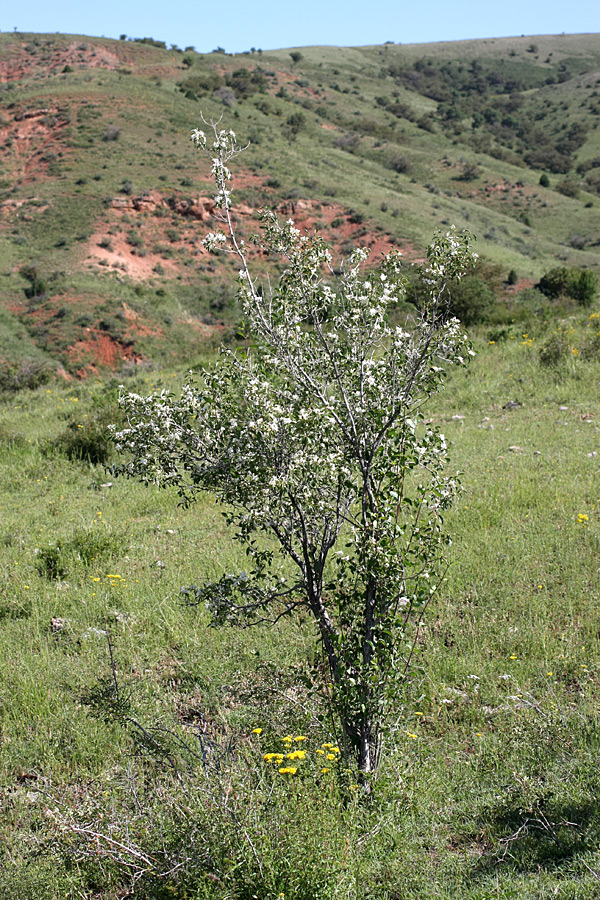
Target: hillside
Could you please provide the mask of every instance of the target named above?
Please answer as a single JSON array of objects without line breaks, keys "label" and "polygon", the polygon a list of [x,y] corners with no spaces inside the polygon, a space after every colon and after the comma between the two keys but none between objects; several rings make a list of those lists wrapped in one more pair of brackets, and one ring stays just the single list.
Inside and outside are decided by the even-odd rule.
[{"label": "hillside", "polygon": [[[231,55],[165,48],[151,38],[139,41],[15,33],[0,35],[0,357],[7,366],[61,365],[66,373],[82,376],[154,360],[191,363],[203,349],[220,341],[236,320],[233,261],[209,258],[199,243],[211,224],[212,203],[208,175],[188,140],[200,117],[223,117],[249,145],[236,178],[239,227],[247,235],[255,229],[255,209],[271,205],[303,227],[317,227],[342,255],[354,241],[371,245],[375,256],[395,245],[410,259],[420,259],[434,229],[453,223],[478,235],[478,252],[501,268],[499,295],[513,296],[556,265],[600,268],[600,35],[544,36],[420,45],[393,45],[347,49],[322,47]],[[512,269],[519,279],[509,290],[500,284]]]}]

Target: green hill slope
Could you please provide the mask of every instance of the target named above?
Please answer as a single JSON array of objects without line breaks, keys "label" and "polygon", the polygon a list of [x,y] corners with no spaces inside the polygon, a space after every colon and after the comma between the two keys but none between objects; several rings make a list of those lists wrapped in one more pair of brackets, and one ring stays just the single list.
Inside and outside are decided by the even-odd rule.
[{"label": "green hill slope", "polygon": [[[4,360],[51,360],[80,375],[150,359],[191,361],[205,344],[219,339],[236,318],[233,263],[208,257],[199,243],[211,224],[211,188],[188,139],[201,116],[224,118],[249,145],[236,180],[240,230],[249,234],[255,227],[254,209],[267,203],[306,227],[318,227],[342,254],[353,241],[372,245],[375,255],[395,244],[411,259],[421,257],[434,229],[452,223],[478,235],[478,252],[507,271],[515,269],[521,287],[531,284],[550,268],[563,264],[599,268],[600,202],[600,35],[547,36],[438,44],[352,48],[318,47],[234,55],[165,49],[156,41],[122,41],[61,35],[0,34],[0,275],[3,335],[0,354]],[[545,171],[550,186],[538,183]]]}]

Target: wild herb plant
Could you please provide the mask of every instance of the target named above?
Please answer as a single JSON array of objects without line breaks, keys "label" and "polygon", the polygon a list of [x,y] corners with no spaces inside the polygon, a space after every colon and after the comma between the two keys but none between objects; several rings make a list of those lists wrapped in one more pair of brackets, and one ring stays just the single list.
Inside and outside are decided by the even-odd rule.
[{"label": "wild herb plant", "polygon": [[194,587],[194,599],[206,603],[216,623],[244,624],[277,620],[301,607],[309,611],[318,632],[330,675],[323,687],[337,722],[344,757],[355,764],[363,781],[377,773],[385,730],[392,721],[409,668],[422,616],[444,575],[447,539],[442,518],[458,489],[457,477],[446,475],[448,456],[444,434],[424,421],[423,405],[443,384],[446,365],[463,365],[471,351],[458,320],[447,317],[443,298],[448,280],[459,278],[472,263],[468,233],[437,234],[427,252],[427,296],[414,322],[403,327],[390,325],[386,312],[403,297],[406,285],[398,252],[386,255],[377,269],[364,269],[369,250],[357,248],[336,276],[330,250],[318,235],[302,234],[291,220],[281,224],[273,212],[262,212],[263,234],[254,241],[263,253],[281,258],[283,268],[277,285],[261,284],[252,271],[247,247],[236,235],[233,223],[230,162],[240,151],[234,132],[213,127],[213,140],[195,129],[192,141],[211,158],[222,228],[205,239],[206,248],[236,254],[240,262],[239,297],[247,326],[244,350],[223,349],[218,366],[188,379],[179,398],[165,390],[147,397],[125,392],[120,399],[130,425],[117,434],[118,446],[131,456],[119,469],[144,481],[177,488],[184,504],[208,490],[223,504],[224,515],[248,554],[249,570]]}]

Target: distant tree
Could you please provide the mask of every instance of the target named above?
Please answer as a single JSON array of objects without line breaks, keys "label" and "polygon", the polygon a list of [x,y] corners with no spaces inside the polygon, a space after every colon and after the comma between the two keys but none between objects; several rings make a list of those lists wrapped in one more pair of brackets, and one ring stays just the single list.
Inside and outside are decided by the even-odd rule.
[{"label": "distant tree", "polygon": [[286,122],[282,130],[284,134],[289,140],[294,141],[300,131],[304,130],[306,123],[305,115],[301,112],[297,112],[290,115],[286,120]]},{"label": "distant tree", "polygon": [[476,163],[469,162],[463,164],[461,172],[459,176],[459,180],[463,181],[468,182],[475,180],[480,176],[480,166]]},{"label": "distant tree", "polygon": [[572,295],[581,306],[587,307],[591,306],[598,296],[599,286],[599,281],[597,273],[587,269],[585,270],[579,270],[578,276],[574,278],[572,289]]},{"label": "distant tree", "polygon": [[518,283],[518,274],[515,269],[511,269],[508,274],[507,281],[507,285],[513,286]]},{"label": "distant tree", "polygon": [[299,51],[293,51],[289,54],[294,64],[298,63],[299,61],[303,59],[303,54]]},{"label": "distant tree", "polygon": [[539,182],[540,186],[546,188],[550,187],[550,180],[547,174],[546,173],[542,173],[540,177]]}]

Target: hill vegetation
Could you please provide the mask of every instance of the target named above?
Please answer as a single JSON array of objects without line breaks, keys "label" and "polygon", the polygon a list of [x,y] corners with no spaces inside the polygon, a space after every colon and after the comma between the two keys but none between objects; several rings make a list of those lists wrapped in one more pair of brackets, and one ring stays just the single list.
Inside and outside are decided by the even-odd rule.
[{"label": "hill vegetation", "polygon": [[255,210],[264,204],[295,218],[300,227],[315,227],[343,253],[353,241],[371,245],[374,257],[395,245],[410,259],[420,259],[435,227],[452,223],[478,234],[478,251],[493,268],[483,277],[500,309],[549,270],[561,265],[597,271],[600,222],[600,39],[593,35],[503,39],[414,46],[393,45],[349,49],[320,47],[289,51],[197,54],[193,48],[168,50],[159,39],[124,40],[19,34],[0,34],[0,223],[3,332],[0,355],[6,364],[60,365],[67,373],[84,375],[152,360],[181,361],[225,336],[237,319],[230,266],[207,257],[199,244],[210,225],[213,204],[205,173],[197,170],[188,137],[201,115],[230,118],[250,148],[235,190],[242,232],[255,230]]}]

